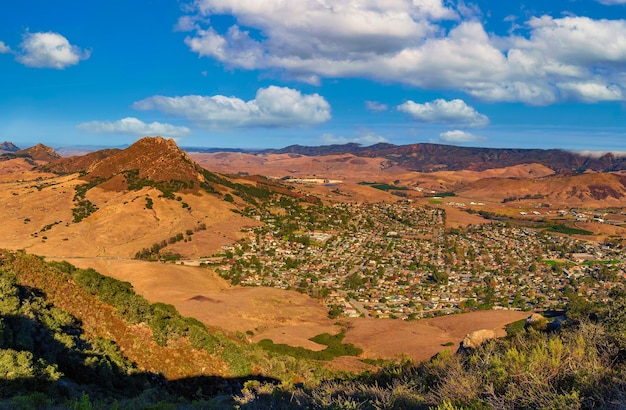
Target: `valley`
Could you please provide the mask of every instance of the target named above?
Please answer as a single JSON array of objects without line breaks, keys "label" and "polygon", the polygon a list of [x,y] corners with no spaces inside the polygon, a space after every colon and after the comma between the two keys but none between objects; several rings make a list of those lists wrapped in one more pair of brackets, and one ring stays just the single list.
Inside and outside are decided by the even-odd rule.
[{"label": "valley", "polygon": [[[318,337],[335,337],[360,352],[331,358],[316,365],[330,371],[364,372],[378,369],[380,361],[426,361],[438,354],[453,354],[467,334],[483,328],[505,337],[505,325],[527,318],[533,312],[565,312],[572,303],[603,304],[622,288],[626,270],[624,254],[626,180],[622,172],[563,173],[538,163],[522,163],[499,168],[428,172],[413,171],[404,161],[344,153],[312,156],[292,153],[185,153],[171,140],[148,137],[123,150],[110,150],[62,158],[42,146],[22,157],[7,156],[0,163],[0,205],[5,219],[0,227],[0,248],[37,255],[51,263],[69,263],[80,270],[92,270],[126,284],[158,310],[164,304],[226,338],[230,342],[253,350],[224,360],[219,369],[196,371],[186,362],[184,375],[244,375],[233,363],[271,350],[321,352],[328,348]],[[119,348],[146,370],[162,368],[123,342]],[[285,378],[314,382],[305,373],[285,371]],[[139,326],[133,330],[141,338],[155,331]],[[179,371],[171,362],[163,368],[173,376]],[[183,349],[180,341],[165,342]],[[275,366],[270,358],[263,366]]]}]

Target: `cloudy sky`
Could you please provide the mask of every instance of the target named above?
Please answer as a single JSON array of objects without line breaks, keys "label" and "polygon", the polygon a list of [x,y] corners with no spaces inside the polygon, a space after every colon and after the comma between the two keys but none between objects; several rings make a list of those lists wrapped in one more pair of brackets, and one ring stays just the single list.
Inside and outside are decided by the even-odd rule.
[{"label": "cloudy sky", "polygon": [[459,0],[98,0],[78,2],[71,0],[24,0],[0,2],[0,138],[25,147],[41,141],[52,146],[129,144],[146,135],[172,137],[184,146],[259,148],[356,142],[366,145],[382,142],[401,144],[428,142],[460,145],[519,148],[559,148],[598,151],[626,151],[626,0],[509,1]]}]

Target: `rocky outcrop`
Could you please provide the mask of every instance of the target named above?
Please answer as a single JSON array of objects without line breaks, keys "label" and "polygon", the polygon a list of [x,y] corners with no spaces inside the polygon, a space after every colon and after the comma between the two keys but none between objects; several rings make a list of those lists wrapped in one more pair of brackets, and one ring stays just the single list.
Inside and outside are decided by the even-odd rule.
[{"label": "rocky outcrop", "polygon": [[485,329],[481,329],[467,334],[461,343],[459,350],[463,350],[474,349],[478,347],[487,341],[493,339],[497,337],[495,330]]},{"label": "rocky outcrop", "polygon": [[545,331],[548,325],[548,321],[542,314],[534,313],[526,319],[525,325],[525,329],[533,329],[539,331]]}]

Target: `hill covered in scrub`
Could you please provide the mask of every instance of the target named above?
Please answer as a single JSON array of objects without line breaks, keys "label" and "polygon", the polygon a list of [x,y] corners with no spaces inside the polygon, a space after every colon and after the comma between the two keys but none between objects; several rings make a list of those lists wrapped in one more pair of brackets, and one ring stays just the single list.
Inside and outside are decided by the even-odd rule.
[{"label": "hill covered in scrub", "polygon": [[162,406],[169,408],[240,408],[244,409],[351,408],[374,409],[438,408],[442,409],[481,408],[619,408],[626,398],[626,312],[626,292],[615,290],[609,303],[602,306],[590,305],[581,298],[572,298],[568,320],[561,331],[548,333],[546,321],[539,321],[529,327],[511,326],[508,338],[488,342],[474,350],[456,353],[443,353],[422,364],[407,362],[390,363],[379,371],[353,376],[334,374],[322,368],[319,361],[298,357],[298,352],[274,353],[259,345],[242,343],[237,336],[210,329],[193,319],[182,317],[172,306],[159,303],[151,304],[133,291],[129,284],[59,262],[46,263],[41,258],[21,252],[0,251],[0,370],[0,407],[5,408],[125,408],[129,409]]},{"label": "hill covered in scrub", "polygon": [[181,316],[173,306],[160,303],[150,303],[132,290],[130,284],[103,276],[91,269],[81,270],[66,263],[44,262],[42,258],[24,253],[2,250],[0,256],[0,373],[0,408],[14,408],[15,403],[25,403],[37,409],[80,402],[86,394],[90,400],[112,403],[114,399],[128,402],[120,408],[140,408],[162,400],[177,402],[182,395],[188,404],[193,400],[207,400],[219,395],[237,393],[247,380],[292,383],[320,378],[325,372],[322,367],[310,361],[270,353],[254,345],[246,345],[235,335],[208,328],[197,320]]}]

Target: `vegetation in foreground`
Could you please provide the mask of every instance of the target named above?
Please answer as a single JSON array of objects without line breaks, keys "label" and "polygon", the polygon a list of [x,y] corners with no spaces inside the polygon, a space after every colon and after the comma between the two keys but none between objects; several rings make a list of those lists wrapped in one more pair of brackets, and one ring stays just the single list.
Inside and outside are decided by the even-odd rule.
[{"label": "vegetation in foreground", "polygon": [[[441,354],[419,365],[408,362],[396,363],[376,372],[355,376],[324,373],[309,360],[269,353],[253,345],[245,345],[180,315],[171,307],[161,304],[150,304],[134,293],[128,284],[103,277],[90,270],[78,270],[66,264],[47,265],[42,259],[19,252],[2,251],[0,257],[0,408],[137,408],[192,408],[295,409],[299,408],[366,409],[434,408],[439,409],[533,409],[620,408],[626,400],[626,291],[614,288],[607,303],[596,306],[573,296],[567,320],[561,330],[549,332],[546,320],[529,327],[510,326],[510,336],[502,340],[493,340],[472,351]],[[185,377],[175,377],[173,368],[150,370],[150,358],[169,361],[172,366],[188,366],[187,356],[192,356],[192,365],[214,363],[211,373],[198,374],[197,368],[191,368]],[[122,318],[124,339],[115,327],[98,328],[100,322],[108,321]],[[149,339],[137,339],[132,329],[142,329]],[[319,336],[330,345],[337,342],[326,336]],[[146,350],[148,358],[138,356],[137,352]],[[204,342],[211,343],[211,352],[207,352]],[[125,338],[138,346],[128,345]]]}]

